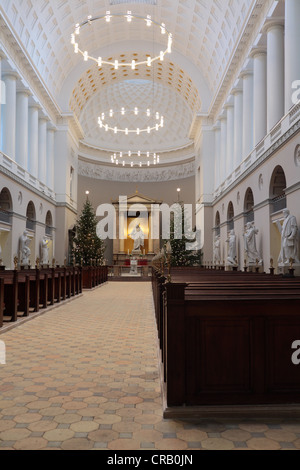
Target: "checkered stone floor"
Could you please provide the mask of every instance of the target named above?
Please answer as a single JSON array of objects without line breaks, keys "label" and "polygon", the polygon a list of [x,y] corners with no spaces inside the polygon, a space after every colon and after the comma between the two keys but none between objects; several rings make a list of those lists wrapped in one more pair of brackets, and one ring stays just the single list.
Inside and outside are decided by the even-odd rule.
[{"label": "checkered stone floor", "polygon": [[0,365],[0,449],[72,449],[126,450],[151,449],[170,450],[207,449],[228,450],[255,449],[300,449],[300,423],[274,421],[270,422],[232,422],[164,420],[162,414],[162,402],[158,369],[157,339],[150,283],[112,283],[90,292],[85,292],[83,296],[71,302],[0,335],[0,339],[6,343],[6,365]]}]

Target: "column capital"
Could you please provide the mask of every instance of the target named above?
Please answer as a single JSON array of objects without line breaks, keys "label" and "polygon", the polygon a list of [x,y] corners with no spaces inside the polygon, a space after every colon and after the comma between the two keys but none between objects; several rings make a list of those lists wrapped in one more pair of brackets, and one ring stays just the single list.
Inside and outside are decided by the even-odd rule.
[{"label": "column capital", "polygon": [[42,109],[40,105],[37,103],[34,102],[29,104],[29,109],[36,109],[38,112],[41,108]]},{"label": "column capital", "polygon": [[49,122],[50,120],[48,117],[43,114],[39,115],[39,121],[43,122],[41,121]]},{"label": "column capital", "polygon": [[243,89],[240,87],[235,87],[231,90],[231,94],[234,96],[240,94],[244,93],[243,92]]},{"label": "column capital", "polygon": [[51,132],[49,131],[55,132],[57,131],[57,127],[50,121],[49,120],[47,127],[47,132]]},{"label": "column capital", "polygon": [[1,50],[0,51],[0,62],[2,59],[6,59],[7,57],[5,53]]},{"label": "column capital", "polygon": [[16,89],[17,94],[22,94],[20,93],[27,95],[28,97],[33,96],[32,92],[29,89],[25,88],[17,87],[17,91]]},{"label": "column capital", "polygon": [[20,76],[17,72],[13,71],[3,71],[2,73],[2,77],[3,79],[7,78],[11,78],[16,80],[21,77]]},{"label": "column capital", "polygon": [[224,104],[224,110],[230,109],[234,107],[234,104],[232,102],[228,102]]},{"label": "column capital", "polygon": [[214,130],[212,131],[219,131],[221,129],[221,125],[220,120],[217,120],[215,124],[214,124],[212,129]]},{"label": "column capital", "polygon": [[218,120],[221,121],[227,120],[227,112],[226,114],[225,110],[222,110],[221,114],[219,115]]},{"label": "column capital", "polygon": [[263,46],[254,46],[251,51],[249,56],[252,58],[256,58],[254,57],[261,55],[266,56],[267,54],[267,48]]},{"label": "column capital", "polygon": [[245,69],[241,71],[239,77],[239,78],[244,79],[244,78],[249,76],[253,76],[253,70],[251,69]]},{"label": "column capital", "polygon": [[271,18],[267,19],[263,27],[262,28],[262,33],[267,33],[272,29],[274,28],[279,29],[284,29],[285,22],[284,18],[279,17],[277,18]]}]

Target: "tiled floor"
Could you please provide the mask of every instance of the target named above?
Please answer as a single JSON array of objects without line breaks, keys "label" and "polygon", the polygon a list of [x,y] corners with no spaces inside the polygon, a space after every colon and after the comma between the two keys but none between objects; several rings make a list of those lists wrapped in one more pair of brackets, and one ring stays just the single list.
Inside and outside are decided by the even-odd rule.
[{"label": "tiled floor", "polygon": [[0,449],[102,449],[119,450],[158,449],[163,450],[210,449],[300,449],[300,423],[266,422],[167,421],[163,419],[157,356],[157,342],[150,283],[112,283],[104,286],[1,335],[0,340],[5,342],[7,351],[6,365],[0,365]]}]

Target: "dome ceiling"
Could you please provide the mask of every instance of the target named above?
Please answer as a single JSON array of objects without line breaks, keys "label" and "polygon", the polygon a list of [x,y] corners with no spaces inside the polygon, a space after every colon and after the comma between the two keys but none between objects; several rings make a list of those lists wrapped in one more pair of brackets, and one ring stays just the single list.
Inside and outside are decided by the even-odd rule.
[{"label": "dome ceiling", "polygon": [[[207,112],[221,84],[235,48],[256,0],[137,0],[133,2],[122,0],[29,0],[2,0],[0,10],[11,26],[21,46],[30,60],[47,91],[62,112],[66,113],[72,110],[80,122],[85,134],[84,143],[104,149],[124,150],[124,145],[146,148],[152,143],[152,135],[129,137],[108,132],[104,138],[97,125],[100,107],[114,108],[121,104],[133,108],[136,103],[152,108],[147,104],[154,92],[157,111],[165,116],[165,127],[156,132],[155,139],[156,150],[174,150],[191,145],[189,130],[197,112]],[[91,60],[85,62],[81,54],[75,54],[70,40],[75,24],[85,21],[90,14],[94,17],[104,15],[109,10],[113,14],[125,13],[129,10],[135,15],[144,17],[149,14],[158,24],[165,23],[167,29],[173,36],[172,54],[167,54],[164,60],[155,62],[149,67],[142,65],[134,69],[121,67],[117,70],[107,65],[100,67]],[[134,20],[129,25],[124,18],[112,18],[112,22],[98,21],[81,29],[80,39],[83,50],[87,50],[91,56],[127,62],[145,60],[148,55],[155,56],[167,48],[167,35],[162,35],[159,27],[147,27],[144,21]],[[138,126],[137,120],[133,119],[128,125]]]},{"label": "dome ceiling", "polygon": [[[87,104],[80,115],[80,120],[85,136],[85,142],[93,146],[114,151],[153,151],[157,152],[161,150],[181,148],[189,146],[192,142],[187,138],[193,117],[193,113],[181,95],[173,91],[171,87],[166,87],[162,84],[144,80],[128,80],[118,82],[98,92]],[[105,122],[111,127],[116,126],[120,129],[130,129],[154,127],[157,121],[154,114],[158,111],[164,118],[164,127],[150,133],[144,132],[139,135],[131,133],[127,135],[120,132],[116,134],[112,131],[106,132],[104,128],[100,129],[98,123],[98,116],[105,112]],[[113,118],[109,117],[109,109],[115,110]],[[133,111],[136,105],[140,111],[136,116]],[[124,117],[120,112],[123,106],[126,111]],[[151,111],[151,116],[147,118],[146,109]]]},{"label": "dome ceiling", "polygon": [[[232,52],[255,1],[249,0],[157,0],[154,7],[151,1],[143,0],[132,2],[117,0],[90,0],[83,2],[79,0],[1,0],[3,16],[7,18],[43,81],[53,97],[58,101],[61,97],[60,93],[65,83],[72,75],[75,68],[82,62],[82,57],[74,53],[70,41],[70,36],[76,23],[85,20],[88,15],[104,15],[108,9],[113,13],[125,12],[129,9],[137,15],[144,16],[149,13],[159,23],[164,22],[174,38],[173,51],[193,67],[203,78],[212,97],[219,86]],[[122,44],[126,40],[138,43],[142,40],[151,46],[153,42],[152,32],[137,24],[128,30],[127,25],[111,24],[109,32],[89,35],[87,49],[92,52],[111,47],[117,43]]]}]

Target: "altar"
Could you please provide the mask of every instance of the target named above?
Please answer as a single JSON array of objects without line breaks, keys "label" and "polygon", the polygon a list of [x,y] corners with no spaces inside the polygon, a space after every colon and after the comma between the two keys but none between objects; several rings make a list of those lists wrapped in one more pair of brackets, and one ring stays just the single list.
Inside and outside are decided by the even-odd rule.
[{"label": "altar", "polygon": [[[162,202],[150,198],[137,192],[129,197],[121,197],[117,200],[112,201],[116,212],[116,236],[113,245],[113,256],[114,264],[130,266],[130,262],[133,257],[137,258],[138,266],[146,266],[150,264],[156,252],[160,251],[160,224],[159,207]],[[137,236],[142,242],[136,244]],[[135,233],[140,231],[140,235]]]}]

